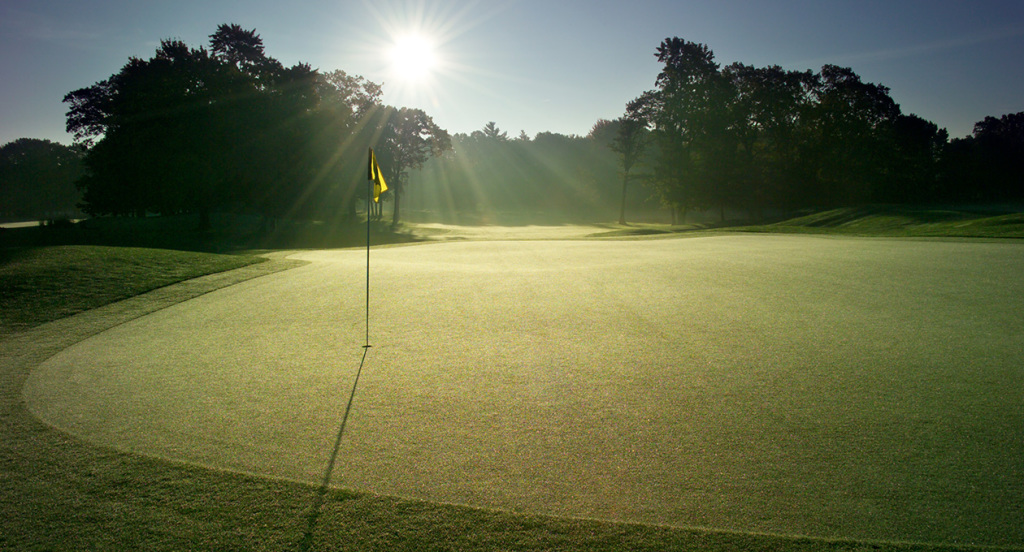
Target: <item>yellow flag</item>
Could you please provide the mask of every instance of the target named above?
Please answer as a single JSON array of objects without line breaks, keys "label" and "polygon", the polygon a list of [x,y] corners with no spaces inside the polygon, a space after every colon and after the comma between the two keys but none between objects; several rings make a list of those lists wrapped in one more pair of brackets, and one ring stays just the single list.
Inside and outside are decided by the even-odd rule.
[{"label": "yellow flag", "polygon": [[369,149],[368,179],[374,182],[373,195],[374,202],[379,202],[379,197],[383,192],[388,190],[386,183],[376,159],[372,148]]}]

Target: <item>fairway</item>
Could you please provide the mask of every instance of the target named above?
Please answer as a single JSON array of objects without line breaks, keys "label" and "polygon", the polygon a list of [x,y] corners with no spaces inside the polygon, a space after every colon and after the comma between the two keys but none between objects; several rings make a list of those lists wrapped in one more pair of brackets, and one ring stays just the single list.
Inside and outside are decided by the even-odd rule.
[{"label": "fairway", "polygon": [[[1024,536],[1024,246],[1015,242],[875,239],[772,235],[727,235],[689,238],[607,241],[470,241],[381,248],[371,252],[370,348],[332,482],[336,486],[392,495],[529,512],[731,530],[843,538],[1022,546]],[[29,406],[42,420],[92,442],[193,463],[319,484],[331,453],[364,345],[365,249],[295,253],[310,264],[224,288],[110,329],[61,352],[34,370],[23,391]]]}]

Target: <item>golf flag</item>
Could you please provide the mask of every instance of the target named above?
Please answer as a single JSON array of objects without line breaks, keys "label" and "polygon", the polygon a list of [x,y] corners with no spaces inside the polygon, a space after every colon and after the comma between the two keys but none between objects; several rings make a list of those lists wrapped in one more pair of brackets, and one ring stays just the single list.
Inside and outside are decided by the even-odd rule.
[{"label": "golf flag", "polygon": [[373,195],[374,202],[379,202],[379,197],[383,192],[388,190],[386,183],[376,159],[372,147],[369,150],[368,175],[368,179],[374,182]]}]

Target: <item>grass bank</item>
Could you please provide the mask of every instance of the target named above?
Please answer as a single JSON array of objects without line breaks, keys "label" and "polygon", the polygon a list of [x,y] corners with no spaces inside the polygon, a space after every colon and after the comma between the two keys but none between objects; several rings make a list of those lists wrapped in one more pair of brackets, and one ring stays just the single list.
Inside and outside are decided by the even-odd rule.
[{"label": "grass bank", "polygon": [[[466,551],[555,550],[739,550],[845,551],[850,550],[957,550],[953,547],[891,543],[865,543],[660,527],[534,516],[331,490],[322,494],[309,486],[250,477],[120,453],[83,444],[39,423],[25,410],[19,397],[22,383],[31,367],[91,332],[67,317],[69,303],[87,309],[178,280],[250,263],[254,259],[162,251],[97,248],[45,248],[5,252],[0,264],[8,288],[22,295],[16,303],[3,292],[3,320],[18,319],[19,329],[0,340],[0,481],[0,549],[19,550],[462,550]],[[46,332],[25,328],[58,318],[58,326]]]},{"label": "grass bank", "polygon": [[207,274],[229,270],[266,260],[258,257],[227,255],[151,249],[95,246],[55,246],[57,247],[0,249],[0,297],[4,298],[0,311],[0,336],[46,322],[68,316],[178,282]]},{"label": "grass bank", "polygon": [[770,224],[738,227],[734,230],[753,232],[835,234],[862,236],[916,237],[1018,238],[1024,238],[1024,213],[996,214],[961,210],[939,209],[920,209],[900,207],[864,207],[836,209],[809,214]]},{"label": "grass bank", "polygon": [[677,225],[642,223],[624,225],[612,224],[603,225],[604,229],[593,233],[589,237],[610,238],[623,238],[653,236],[668,236],[686,233],[719,231],[773,233],[827,234],[873,237],[1014,238],[1024,238],[1024,213],[989,212],[976,210],[920,208],[893,206],[869,206],[865,207],[835,209],[803,214],[768,223],[752,224],[740,221],[729,221],[722,223],[690,223]]},{"label": "grass bank", "polygon": [[[221,253],[273,249],[317,249],[355,247],[366,244],[366,220],[342,219],[334,221],[270,220],[258,216],[223,213],[217,213],[211,216],[210,228],[200,228],[198,215],[175,215],[144,217],[102,217],[58,224],[12,228],[0,228],[0,247],[38,247],[62,245],[97,245]],[[371,238],[374,244],[404,243],[420,239],[400,229],[392,229],[388,221],[371,223]]]}]

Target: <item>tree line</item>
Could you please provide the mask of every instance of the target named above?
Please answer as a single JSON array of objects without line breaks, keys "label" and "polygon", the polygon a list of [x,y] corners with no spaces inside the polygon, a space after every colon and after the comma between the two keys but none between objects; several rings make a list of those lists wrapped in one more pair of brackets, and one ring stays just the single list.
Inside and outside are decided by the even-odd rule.
[{"label": "tree line", "polygon": [[[301,63],[288,68],[266,54],[260,35],[235,25],[219,25],[207,47],[192,48],[177,40],[164,40],[151,59],[133,58],[110,78],[66,95],[68,131],[75,136],[75,147],[25,138],[4,146],[0,154],[0,216],[14,218],[70,210],[75,200],[86,213],[123,215],[197,213],[208,223],[210,211],[221,209],[259,213],[268,218],[352,219],[366,195],[366,147],[374,147],[391,191],[385,195],[398,222],[402,198],[408,196],[414,209],[466,222],[522,219],[537,222],[633,220],[667,207],[674,222],[694,211],[743,212],[755,218],[765,213],[877,203],[928,204],[1009,203],[1024,201],[1024,112],[986,118],[976,124],[971,135],[950,140],[947,132],[919,116],[903,114],[885,86],[865,82],[851,69],[826,64],[819,72],[718,63],[709,47],[677,38],[665,39],[654,52],[662,67],[651,89],[627,104],[620,119],[598,121],[586,137],[546,133],[510,137],[492,121],[476,132],[450,136],[423,111],[382,105],[380,85],[339,70],[323,72]],[[381,205],[371,205],[371,216],[381,218]],[[69,189],[77,178],[79,192]]]},{"label": "tree line", "polygon": [[724,220],[727,211],[761,219],[766,213],[870,204],[948,204],[1024,202],[1024,112],[978,121],[971,135],[950,141],[947,131],[916,115],[903,114],[885,86],[865,82],[852,69],[826,64],[819,72],[785,70],[778,66],[757,67],[736,63],[722,67],[708,46],[670,37],[654,53],[663,66],[653,88],[627,104],[624,115],[613,121],[599,120],[587,137],[540,134],[532,141],[524,134],[512,140],[493,123],[469,135],[455,135],[453,154],[429,162],[419,175],[438,196],[421,198],[432,210],[483,213],[506,211],[562,213],[626,222],[628,204],[632,218],[649,213],[652,198],[669,210],[674,223],[697,211],[712,211]]},{"label": "tree line", "polygon": [[179,40],[164,40],[151,59],[132,58],[115,76],[66,95],[68,132],[88,148],[84,161],[86,175],[78,182],[84,194],[82,206],[87,213],[125,215],[199,213],[202,226],[208,226],[210,212],[217,209],[250,210],[269,218],[333,218],[354,214],[357,202],[366,198],[366,148],[373,146],[393,195],[396,223],[408,171],[450,148],[450,137],[422,110],[382,105],[380,85],[339,70],[322,72],[302,62],[288,68],[267,54],[258,33],[227,23],[210,36],[209,48],[192,48]]},{"label": "tree line", "polygon": [[[492,121],[481,129],[468,134],[455,134],[452,139],[453,151],[443,156],[429,160],[415,175],[418,185],[409,203],[425,213],[424,217],[471,223],[546,223],[607,221],[616,214],[619,181],[616,158],[608,148],[612,135],[607,131],[612,122],[601,120],[587,136],[541,132],[531,138],[522,132],[512,139]],[[630,196],[632,205],[643,206],[650,193],[637,187]],[[655,202],[650,208],[659,208]]]},{"label": "tree line", "polygon": [[631,138],[647,144],[648,181],[662,203],[677,214],[692,209],[741,209],[756,215],[767,209],[829,208],[874,203],[918,203],[1007,202],[1024,200],[1021,176],[1024,160],[1024,113],[987,118],[975,125],[973,135],[949,142],[947,131],[917,116],[903,114],[885,86],[865,82],[851,69],[826,64],[819,72],[783,70],[779,65],[760,68],[736,63],[721,68],[708,46],[672,37],[662,42],[655,55],[663,65],[653,88],[628,104],[617,149],[624,156]]}]

